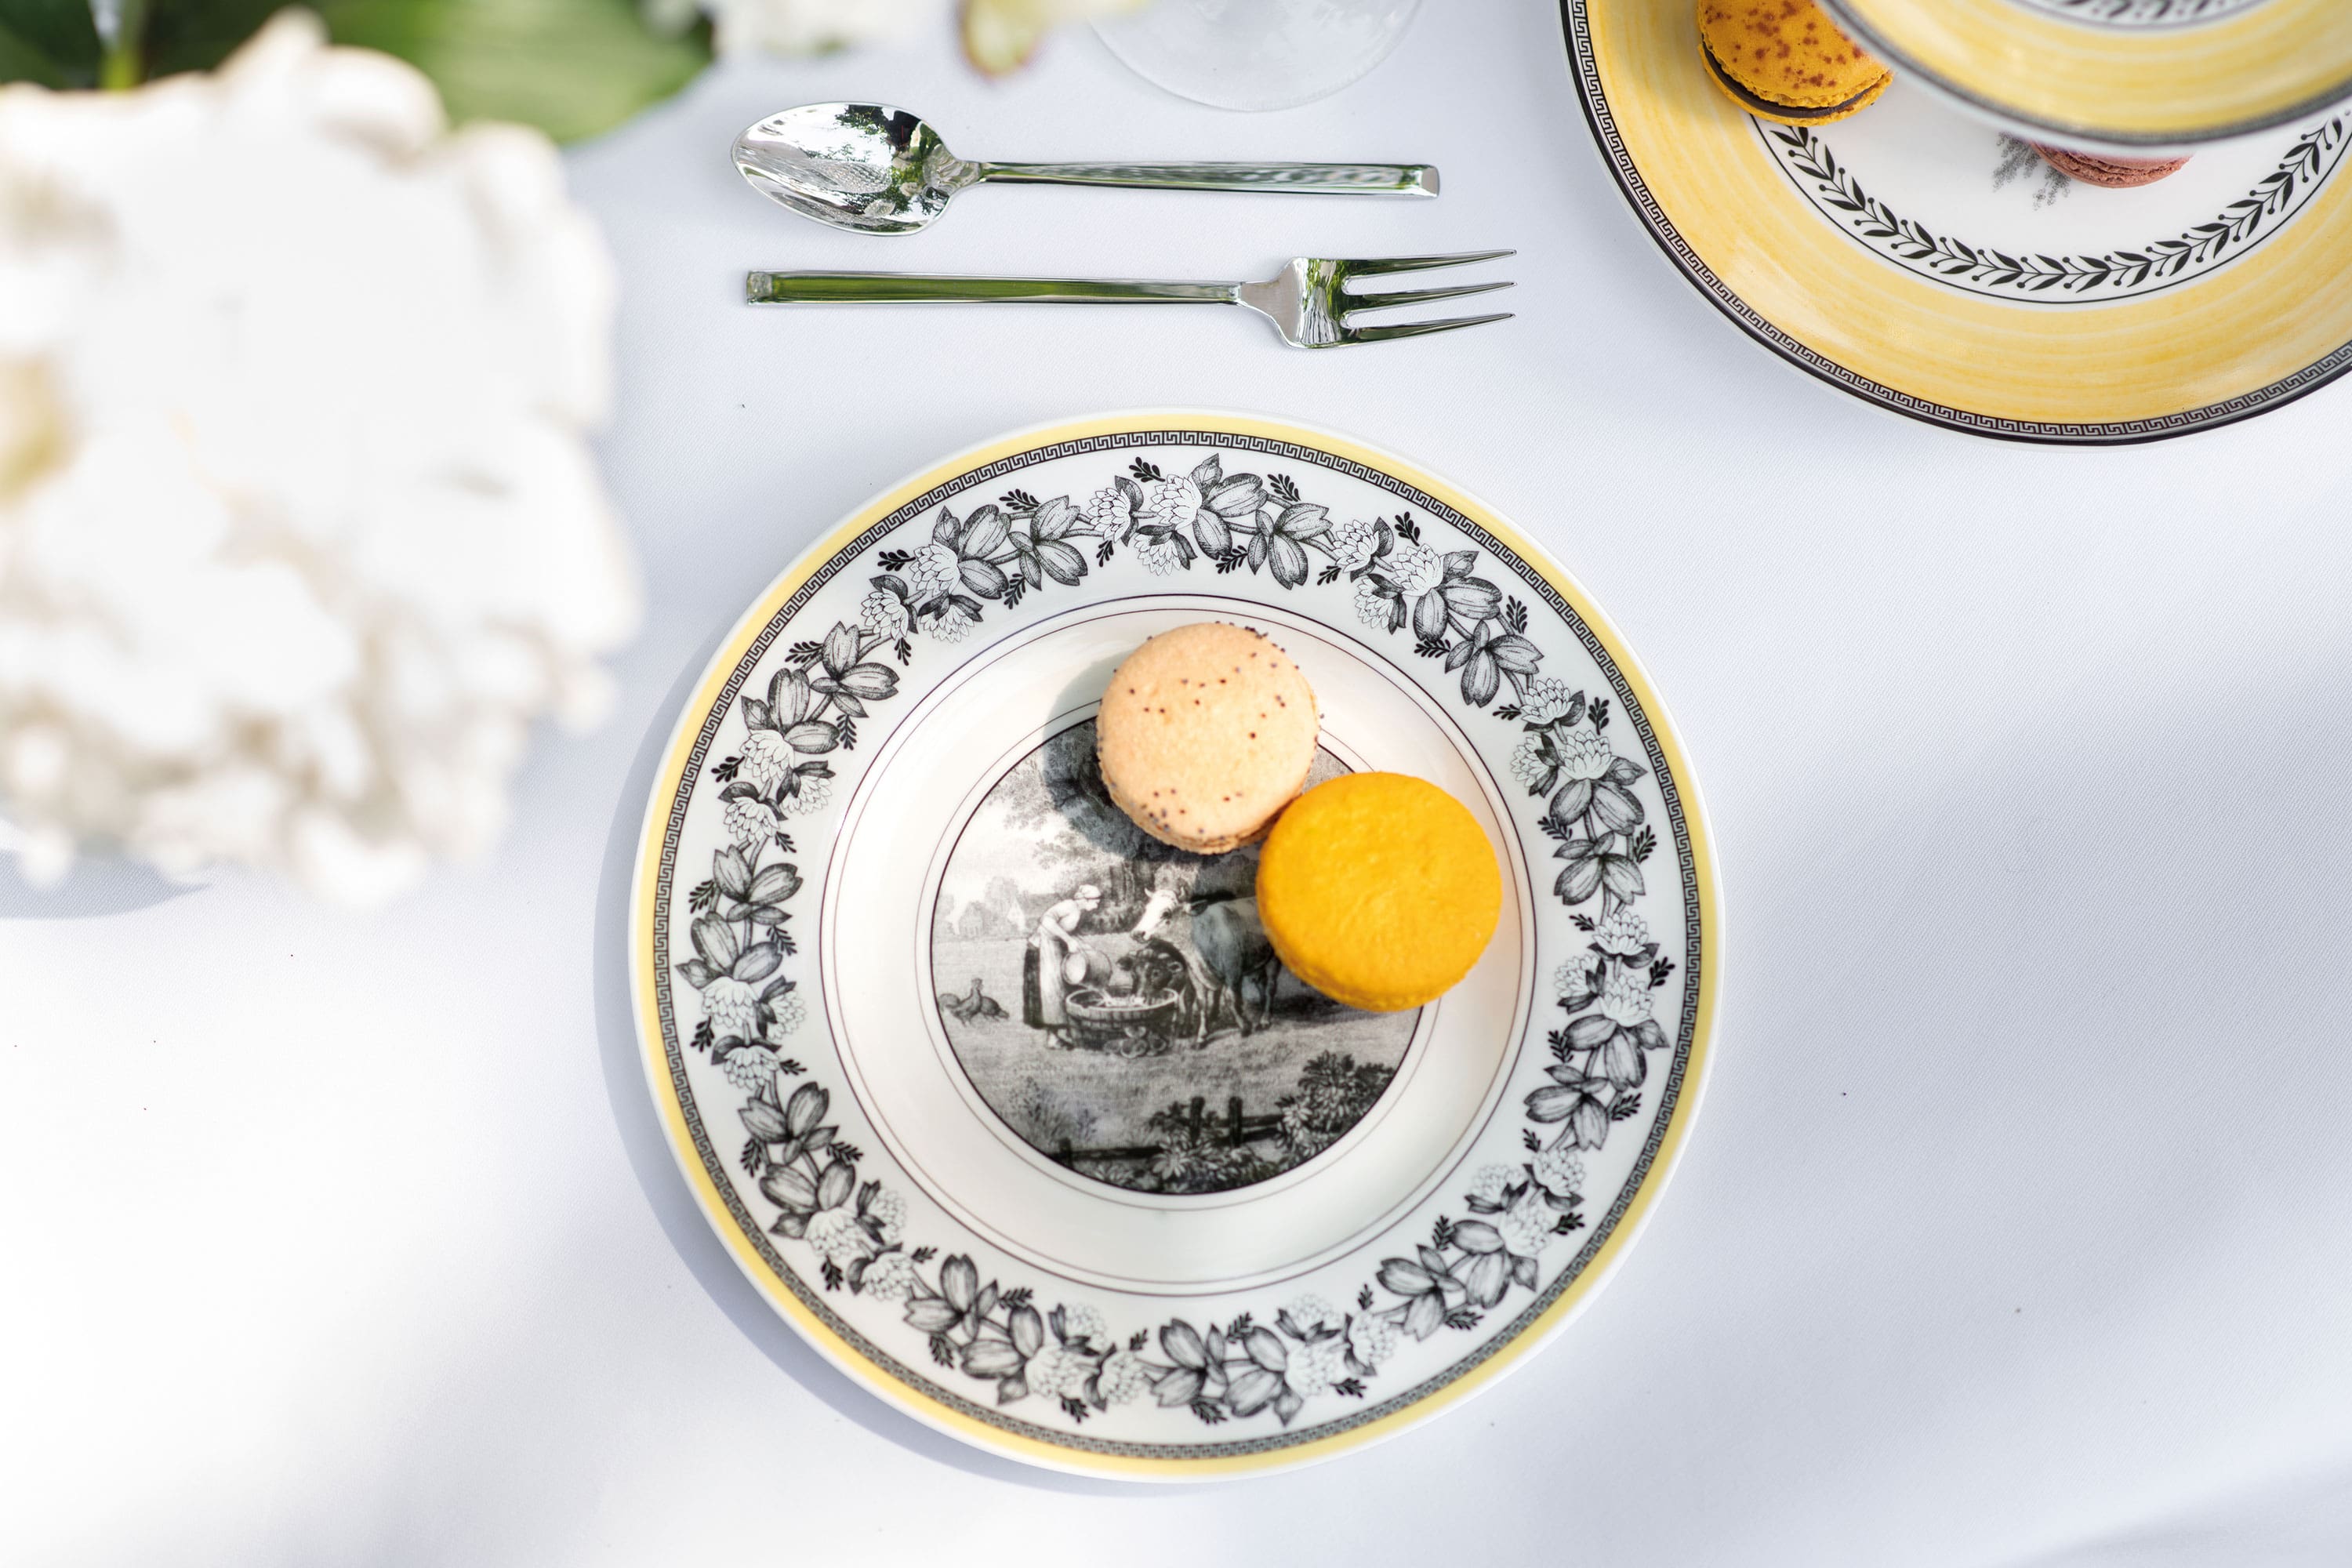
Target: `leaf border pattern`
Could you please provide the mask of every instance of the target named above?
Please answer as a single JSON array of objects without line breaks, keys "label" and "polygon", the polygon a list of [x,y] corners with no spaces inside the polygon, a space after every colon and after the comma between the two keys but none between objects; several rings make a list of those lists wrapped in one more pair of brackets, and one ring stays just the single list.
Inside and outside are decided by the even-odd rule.
[{"label": "leaf border pattern", "polygon": [[2342,343],[2276,380],[2200,405],[2152,416],[2105,420],[2035,420],[1954,406],[1893,387],[1817,350],[1740,296],[1685,237],[1664,208],[1627,143],[1603,84],[1593,46],[1591,0],[1559,0],[1563,39],[1588,128],[1622,195],[1650,237],[1678,272],[1739,330],[1797,369],[1866,402],[1920,422],[1979,437],[2048,445],[2117,446],[2168,439],[2258,416],[2324,387],[2352,370],[2352,341]]},{"label": "leaf border pattern", "polygon": [[2346,118],[2339,116],[2305,133],[2244,197],[2231,203],[2213,218],[2139,247],[2096,254],[2010,253],[1932,229],[1867,192],[1813,128],[1752,121],[1776,163],[1817,210],[1865,247],[1913,273],[1976,295],[2062,304],[2134,299],[2210,274],[2253,249],[2305,204],[2341,163],[2346,142]]},{"label": "leaf border pattern", "polygon": [[[1267,1451],[1339,1433],[1417,1403],[1516,1338],[1587,1268],[1640,1192],[1679,1103],[1697,1026],[1701,906],[1688,822],[1654,730],[1601,640],[1545,579],[1474,521],[1390,475],[1310,447],[1229,432],[1141,430],[1034,447],[942,484],[873,526],[802,586],[744,654],[694,743],[667,824],[654,921],[656,1000],[673,1089],[714,1187],[779,1279],[876,1365],[969,1416],[1056,1446],[1147,1458],[1208,1458]],[[1555,978],[1563,1016],[1539,1082],[1523,1090],[1527,1162],[1479,1172],[1462,1217],[1442,1216],[1413,1255],[1388,1257],[1345,1308],[1310,1298],[1204,1328],[1179,1318],[1118,1336],[1084,1302],[1045,1309],[1030,1288],[982,1279],[972,1258],[908,1244],[903,1200],[856,1174],[860,1156],[825,1120],[831,1091],[803,1077],[778,1040],[802,1016],[782,961],[793,953],[786,905],[802,884],[783,825],[830,767],[824,753],[850,749],[867,703],[891,700],[914,633],[961,641],[986,609],[1087,574],[1081,540],[1098,567],[1129,548],[1153,572],[1263,570],[1286,590],[1349,579],[1360,618],[1392,635],[1411,626],[1417,653],[1446,662],[1468,707],[1486,710],[1507,686],[1516,700],[1492,710],[1523,728],[1513,763],[1564,864],[1553,890],[1592,940]],[[1690,984],[1674,1038],[1650,1016],[1649,995],[1671,972],[1633,909],[1658,835],[1626,786],[1656,769],[1689,926]],[[1612,1125],[1637,1113],[1650,1053],[1672,1051],[1643,1149],[1576,1258],[1544,1284],[1536,1257],[1556,1237],[1587,1229],[1576,1151],[1600,1148]],[[1173,477],[1141,456],[1082,505],[1012,491],[958,518],[949,501],[981,491],[993,475],[1084,452],[1171,446],[1210,449],[1210,456]],[[1415,508],[1475,541],[1578,635],[1612,691],[1595,699],[1541,675],[1524,603],[1475,574],[1479,550],[1439,553],[1423,543]],[[1145,1395],[1210,1426],[1268,1416],[1271,1431],[1235,1440],[1169,1444],[1104,1441],[997,1409],[1042,1395],[1057,1400],[1073,1428],[1108,1404]],[[936,510],[927,545],[880,552],[858,621],[790,647],[761,697],[740,689],[817,588],[907,521]],[[745,1211],[684,1078],[685,1050],[708,1051],[745,1096],[741,1163],[774,1211],[761,1220]],[[1240,452],[1343,473],[1397,493],[1410,504],[1393,519],[1335,524],[1284,475],[1225,474],[1223,457]],[[673,952],[668,920],[679,831],[698,777],[721,785],[730,842],[688,899],[693,958]],[[914,1343],[992,1396],[984,1405],[914,1371],[829,1311],[822,1294],[845,1289],[900,1302]],[[1518,1318],[1443,1373],[1381,1400],[1367,1387],[1402,1337],[1471,1329],[1508,1299]],[[1612,754],[1603,739],[1612,698],[1633,727],[1648,766]],[[672,976],[702,992],[701,1018],[682,1047]],[[787,1265],[762,1233],[810,1247],[821,1285]],[[720,724],[742,725],[743,749],[712,762]],[[1310,1398],[1338,1418],[1292,1429]]]},{"label": "leaf border pattern", "polygon": [[2121,30],[2189,26],[2216,21],[2252,8],[2263,0],[2018,0],[2021,4],[2068,20]]}]

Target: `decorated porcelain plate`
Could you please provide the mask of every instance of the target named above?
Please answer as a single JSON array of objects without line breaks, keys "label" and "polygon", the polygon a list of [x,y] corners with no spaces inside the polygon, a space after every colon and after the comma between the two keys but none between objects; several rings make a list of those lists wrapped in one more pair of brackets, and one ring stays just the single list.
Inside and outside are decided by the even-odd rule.
[{"label": "decorated porcelain plate", "polygon": [[1998,117],[2027,134],[2115,148],[2185,146],[2302,122],[2352,96],[2352,6],[2340,0],[1823,0],[1851,33],[1886,63],[1969,106]]},{"label": "decorated porcelain plate", "polygon": [[1687,0],[1564,0],[1563,16],[1571,66],[1599,147],[1641,220],[1685,276],[1751,336],[1799,367],[1893,411],[1976,434],[2048,442],[2106,444],[2162,438],[2256,416],[2326,383],[2352,365],[2352,289],[2344,287],[2344,257],[2352,254],[2352,181],[2344,177],[2348,119],[2326,115],[2200,151],[2175,174],[2136,189],[2102,188],[2066,179],[2025,144],[1901,78],[1867,110],[1828,125],[1790,127],[1739,111],[1708,79]]},{"label": "decorated porcelain plate", "polygon": [[[1563,1324],[1624,1253],[1685,1137],[1703,1080],[1718,949],[1711,858],[1689,772],[1660,705],[1619,637],[1559,567],[1486,507],[1395,458],[1336,437],[1243,416],[1111,416],[1014,436],[958,457],[871,502],[769,585],[733,630],[686,707],[649,805],[632,909],[633,974],[646,1070],[677,1156],[709,1221],[774,1308],[846,1373],[924,1421],[1003,1455],[1067,1469],[1182,1479],[1303,1463],[1389,1434],[1442,1409],[1508,1367]],[[1281,969],[1255,917],[1255,849],[1193,857],[1144,837],[1109,803],[1095,764],[1091,719],[1111,669],[1151,634],[1212,617],[1259,628],[1294,656],[1322,708],[1318,776],[1366,768],[1416,773],[1453,792],[1484,825],[1506,872],[1500,931],[1466,981],[1418,1012],[1360,1014],[1316,994]]]}]

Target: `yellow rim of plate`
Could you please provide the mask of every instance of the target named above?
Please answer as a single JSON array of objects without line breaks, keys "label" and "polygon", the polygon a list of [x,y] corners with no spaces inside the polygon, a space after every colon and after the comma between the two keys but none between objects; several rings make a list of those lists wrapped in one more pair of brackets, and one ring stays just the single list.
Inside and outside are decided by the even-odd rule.
[{"label": "yellow rim of plate", "polygon": [[1563,0],[1570,48],[1591,124],[1630,202],[1692,280],[1759,340],[1807,370],[1895,411],[1974,433],[2045,441],[2106,443],[2162,438],[2263,413],[2344,373],[2352,357],[2352,178],[2335,178],[2294,220],[2252,252],[2190,283],[2132,300],[2073,307],[2000,302],[1926,281],[1877,257],[1814,212],[1762,146],[1750,119],[1714,87],[1702,65],[1694,7],[1683,0]]},{"label": "yellow rim of plate", "polygon": [[[1721,962],[1717,874],[1700,796],[1678,736],[1639,662],[1589,596],[1545,552],[1475,499],[1380,449],[1323,431],[1245,415],[1152,410],[1040,426],[975,447],[874,499],[789,566],[735,625],[687,702],[656,777],[640,845],[630,915],[631,972],[643,1062],[670,1147],[703,1213],[747,1278],[804,1338],[852,1378],[929,1426],[986,1449],[1052,1468],[1133,1479],[1211,1479],[1309,1464],[1391,1435],[1445,1409],[1485,1385],[1556,1332],[1607,1279],[1633,1243],[1676,1163],[1704,1089]],[[1412,485],[1488,530],[1555,588],[1594,632],[1647,713],[1679,793],[1696,869],[1702,952],[1692,1044],[1681,1093],[1647,1173],[1616,1227],[1591,1264],[1528,1328],[1444,1387],[1403,1410],[1338,1434],[1261,1453],[1181,1460],[1108,1455],[1037,1440],[979,1421],[881,1371],[837,1334],[774,1277],[737,1227],[718,1188],[698,1158],[670,1075],[656,999],[652,916],[666,823],[676,802],[695,737],[727,679],[759,634],[802,584],[874,523],[927,491],[997,459],[1074,438],[1163,429],[1249,436],[1295,443],[1361,463]]]},{"label": "yellow rim of plate", "polygon": [[2041,133],[2133,146],[2182,145],[2254,132],[2309,116],[2352,93],[2352,6],[2344,0],[2273,0],[2219,20],[2173,26],[2126,28],[2097,26],[1998,0],[1823,0],[1872,53],[1973,105]]}]

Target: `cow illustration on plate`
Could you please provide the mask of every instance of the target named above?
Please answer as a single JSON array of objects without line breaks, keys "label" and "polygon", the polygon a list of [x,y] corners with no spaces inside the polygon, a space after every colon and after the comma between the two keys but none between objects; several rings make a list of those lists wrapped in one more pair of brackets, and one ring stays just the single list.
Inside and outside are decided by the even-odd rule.
[{"label": "cow illustration on plate", "polygon": [[[1255,915],[1255,847],[1204,858],[1149,837],[1111,801],[1097,766],[1094,725],[1088,719],[1051,736],[1010,768],[982,800],[952,847],[932,916],[930,960],[940,1019],[957,1059],[989,1108],[1026,1143],[1079,1174],[1127,1189],[1164,1193],[1211,1193],[1257,1184],[1315,1157],[1359,1122],[1390,1084],[1415,1032],[1418,1014],[1370,1014],[1345,1007],[1307,988],[1280,964]],[[1347,769],[1326,751],[1308,775],[1309,786]]]}]

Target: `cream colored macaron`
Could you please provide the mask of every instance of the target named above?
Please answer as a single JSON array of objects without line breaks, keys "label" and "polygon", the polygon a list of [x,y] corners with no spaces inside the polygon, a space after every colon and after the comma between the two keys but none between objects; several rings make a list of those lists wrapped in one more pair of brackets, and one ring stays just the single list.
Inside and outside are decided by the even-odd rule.
[{"label": "cream colored macaron", "polygon": [[1279,811],[1298,795],[1315,756],[1318,724],[1313,692],[1291,658],[1262,633],[1222,623],[1198,623],[1153,637],[1129,658],[1113,676],[1097,719],[1098,762],[1112,800],[1153,837],[1196,853],[1220,853],[1262,837]]}]

